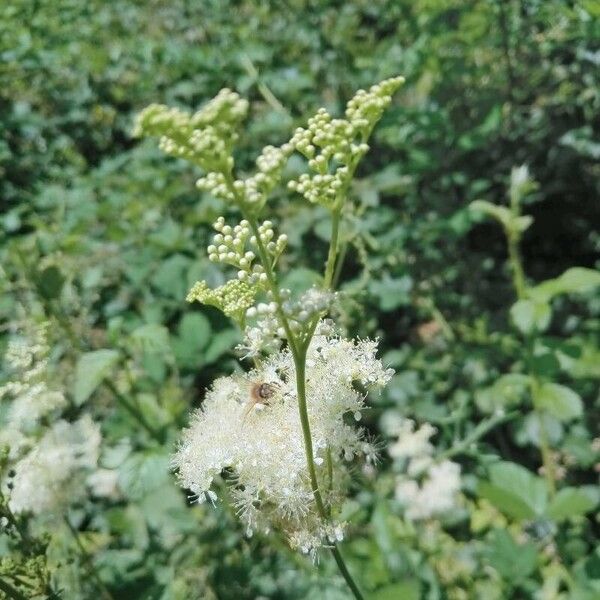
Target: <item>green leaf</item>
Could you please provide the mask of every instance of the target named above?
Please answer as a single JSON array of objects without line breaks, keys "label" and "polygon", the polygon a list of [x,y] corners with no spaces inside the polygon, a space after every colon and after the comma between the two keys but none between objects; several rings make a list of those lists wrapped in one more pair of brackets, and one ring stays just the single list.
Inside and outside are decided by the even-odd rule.
[{"label": "green leaf", "polygon": [[504,206],[496,205],[484,200],[475,200],[469,204],[469,209],[474,212],[489,216],[495,219],[507,229],[511,229],[514,221],[514,216],[510,209]]},{"label": "green leaf", "polygon": [[393,310],[401,306],[405,306],[410,304],[410,293],[413,287],[413,280],[409,275],[405,275],[399,278],[394,279],[387,275],[381,281],[372,281],[369,286],[369,292],[378,298],[381,310],[385,312]]},{"label": "green leaf", "polygon": [[179,365],[183,367],[194,368],[199,366],[202,362],[202,351],[209,343],[211,336],[211,327],[207,318],[202,314],[198,312],[188,312],[181,319],[178,329],[178,336],[173,342],[173,348],[175,356]]},{"label": "green leaf", "polygon": [[557,278],[548,280],[541,283],[534,287],[529,289],[528,294],[531,298],[538,302],[548,302],[558,295],[572,293],[585,293],[591,291],[596,287],[600,286],[600,271],[581,267],[575,267],[569,269]]},{"label": "green leaf", "polygon": [[502,577],[513,582],[518,582],[523,580],[533,572],[537,563],[537,551],[534,543],[517,544],[507,530],[495,529],[491,535],[491,542],[486,552],[489,563]]},{"label": "green leaf", "polygon": [[166,353],[170,352],[170,338],[168,328],[157,324],[151,323],[140,326],[133,331],[130,336],[132,341],[142,347],[144,351],[149,352]]},{"label": "green leaf", "polygon": [[509,373],[498,378],[492,386],[476,391],[475,395],[477,405],[482,412],[490,413],[503,408],[520,404],[530,384],[530,378],[526,375],[515,373]]},{"label": "green leaf", "polygon": [[526,519],[531,519],[536,516],[534,511],[519,497],[513,493],[508,491],[503,488],[487,482],[480,482],[477,488],[479,496],[488,500],[503,513],[517,520]]},{"label": "green leaf", "polygon": [[544,331],[549,324],[551,316],[551,310],[549,304],[542,302],[538,302],[526,299],[520,300],[513,305],[510,310],[510,314],[513,322],[518,329],[524,334],[528,334],[534,331]]},{"label": "green leaf", "polygon": [[73,390],[74,399],[76,404],[80,405],[88,399],[105,377],[109,375],[119,359],[119,352],[115,350],[105,349],[85,353],[81,356],[76,366]]},{"label": "green leaf", "polygon": [[517,519],[527,519],[543,515],[547,504],[547,491],[543,480],[533,474],[525,468],[517,464],[503,461],[494,464],[489,468],[490,478],[490,483],[483,482],[479,486],[479,494],[486,498],[504,513]]},{"label": "green leaf", "polygon": [[556,520],[563,520],[575,515],[582,515],[592,510],[598,504],[600,493],[597,487],[589,486],[583,486],[578,488],[572,487],[568,487],[561,489],[551,501],[547,511],[548,516]]},{"label": "green leaf", "polygon": [[536,393],[534,400],[536,405],[561,421],[567,421],[581,416],[583,409],[583,404],[579,395],[571,389],[563,385],[552,383],[544,383],[539,388]]},{"label": "green leaf", "polygon": [[52,265],[38,273],[35,279],[38,291],[45,299],[50,300],[58,298],[60,294],[65,281],[65,277],[57,266]]},{"label": "green leaf", "polygon": [[421,590],[419,582],[414,579],[408,579],[403,581],[391,584],[377,590],[368,596],[372,600],[419,600],[421,597]]}]

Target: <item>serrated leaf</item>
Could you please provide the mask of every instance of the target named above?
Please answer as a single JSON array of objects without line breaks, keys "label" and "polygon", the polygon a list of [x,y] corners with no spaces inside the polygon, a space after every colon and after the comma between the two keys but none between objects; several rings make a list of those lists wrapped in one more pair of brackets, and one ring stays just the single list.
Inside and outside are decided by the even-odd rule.
[{"label": "serrated leaf", "polygon": [[536,392],[535,401],[536,405],[561,421],[567,421],[581,416],[583,409],[583,404],[579,395],[571,389],[563,385],[552,383],[543,383]]},{"label": "serrated leaf", "polygon": [[537,560],[537,551],[534,543],[517,544],[508,531],[499,529],[492,531],[491,542],[486,552],[490,564],[500,575],[509,580],[515,582],[521,581],[533,572],[536,566]]},{"label": "serrated leaf", "polygon": [[552,500],[549,505],[547,512],[548,516],[556,520],[564,520],[571,516],[582,515],[592,510],[598,504],[600,492],[597,487],[587,486],[583,486],[578,488],[572,487],[567,487],[560,490]]},{"label": "serrated leaf", "polygon": [[79,405],[86,401],[100,384],[105,377],[109,376],[113,368],[119,360],[119,352],[115,350],[105,349],[85,353],[81,356],[76,366],[73,390],[73,395],[75,403]]}]

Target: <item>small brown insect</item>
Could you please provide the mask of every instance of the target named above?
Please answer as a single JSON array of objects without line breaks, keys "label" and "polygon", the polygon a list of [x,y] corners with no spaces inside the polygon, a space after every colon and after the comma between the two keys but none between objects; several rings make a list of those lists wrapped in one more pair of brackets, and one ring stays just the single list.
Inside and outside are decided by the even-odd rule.
[{"label": "small brown insect", "polygon": [[268,406],[270,402],[277,390],[277,385],[272,383],[260,382],[253,382],[250,387],[250,400],[248,403],[244,412],[244,420],[252,409],[257,406]]}]

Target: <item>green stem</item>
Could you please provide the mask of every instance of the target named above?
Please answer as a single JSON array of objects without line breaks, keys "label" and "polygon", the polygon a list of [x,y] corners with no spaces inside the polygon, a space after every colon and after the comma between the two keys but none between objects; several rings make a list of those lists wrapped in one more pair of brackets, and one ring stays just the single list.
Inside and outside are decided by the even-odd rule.
[{"label": "green stem", "polygon": [[331,289],[333,285],[338,247],[339,229],[341,214],[341,207],[332,211],[332,217],[331,240],[329,248],[327,261],[325,269],[324,280],[324,287],[327,289]]},{"label": "green stem", "polygon": [[544,474],[548,490],[549,496],[552,497],[556,494],[556,476],[553,457],[548,435],[543,419],[544,412],[539,406],[537,399],[539,396],[539,390],[540,384],[537,378],[531,375],[531,392],[533,401],[534,409],[537,415],[539,426],[540,450],[541,451]]},{"label": "green stem", "polygon": [[[550,498],[556,493],[556,476],[553,457],[548,434],[543,419],[544,412],[536,400],[539,395],[539,388],[540,384],[536,374],[529,369],[533,407],[537,417],[539,425],[540,449],[545,479]],[[520,235],[517,231],[506,230],[509,260],[516,296],[519,301],[527,298],[527,285],[519,247]],[[526,335],[527,357],[529,363],[533,355],[533,347],[531,335]],[[511,197],[511,208],[517,217],[519,213],[518,197]]]},{"label": "green stem", "polygon": [[112,596],[99,576],[93,563],[92,558],[83,545],[80,538],[79,533],[71,523],[69,519],[65,515],[65,522],[75,541],[84,563],[87,568],[89,573],[94,580],[104,600],[114,600]]},{"label": "green stem", "polygon": [[112,393],[119,403],[134,417],[151,436],[154,439],[161,444],[165,442],[163,433],[152,426],[146,419],[144,415],[138,407],[118,390],[114,383],[108,379],[104,379],[103,382]]},{"label": "green stem", "polygon": [[508,247],[509,262],[512,274],[513,283],[518,300],[523,300],[526,296],[527,286],[519,249],[519,239],[518,235],[510,231],[506,231]]},{"label": "green stem", "polygon": [[356,584],[353,579],[346,565],[342,555],[338,547],[334,545],[331,549],[333,555],[337,565],[347,584],[351,590],[357,600],[364,600],[364,597]]},{"label": "green stem", "polygon": [[513,419],[521,414],[516,411],[510,413],[494,415],[489,419],[481,422],[462,440],[458,442],[436,457],[438,461],[444,460],[463,453],[468,450],[470,446],[498,425],[502,423]]},{"label": "green stem", "polygon": [[0,578],[0,590],[6,594],[9,599],[13,600],[27,600],[27,597],[12,586],[4,579]]}]

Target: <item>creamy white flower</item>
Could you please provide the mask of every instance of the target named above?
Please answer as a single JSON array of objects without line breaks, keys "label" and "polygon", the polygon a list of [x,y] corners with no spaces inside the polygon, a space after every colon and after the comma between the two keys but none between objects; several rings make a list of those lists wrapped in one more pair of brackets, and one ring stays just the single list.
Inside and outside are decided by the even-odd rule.
[{"label": "creamy white flower", "polygon": [[[191,490],[200,502],[208,499],[214,479],[225,470],[231,483],[233,500],[250,534],[255,530],[267,532],[274,527],[286,531],[292,546],[309,553],[343,534],[340,524],[325,524],[317,517],[307,469],[304,442],[299,415],[294,362],[289,351],[284,350],[266,360],[259,369],[244,375],[218,379],[208,393],[201,409],[195,414],[190,428],[185,431],[181,445],[173,460],[182,486]],[[354,341],[316,336],[311,343],[307,357],[306,397],[313,442],[314,457],[326,507],[336,507],[343,489],[347,462],[359,457],[372,456],[372,450],[354,419],[345,420],[343,415],[360,413],[365,399],[354,387],[356,383],[373,387],[385,385],[392,375],[375,356],[377,344],[371,341]],[[268,397],[259,403],[252,399],[253,385],[267,384]],[[327,464],[330,457],[333,464],[334,480],[329,482]]]},{"label": "creamy white flower", "polygon": [[5,356],[5,362],[13,372],[13,378],[0,388],[0,399],[8,398],[10,402],[7,417],[8,426],[17,429],[37,423],[40,418],[66,405],[66,400],[62,391],[52,390],[48,383],[48,357],[50,350],[47,341],[47,323],[35,328],[28,338],[14,339],[9,342]]},{"label": "creamy white flower", "polygon": [[118,484],[119,472],[115,469],[107,469],[101,468],[96,470],[88,476],[87,483],[91,491],[94,496],[114,499],[119,497],[120,493]]},{"label": "creamy white flower", "polygon": [[9,502],[11,508],[15,513],[28,512],[38,514],[58,511],[66,504],[80,499],[85,493],[85,472],[96,467],[101,439],[99,429],[88,415],[73,423],[59,420],[44,435],[31,451],[14,466],[15,474]]},{"label": "creamy white flower", "polygon": [[405,507],[406,517],[413,520],[426,519],[451,511],[456,505],[456,497],[460,490],[460,466],[452,461],[447,460],[437,464],[432,464],[426,476],[420,485],[412,479],[399,479],[396,488],[396,497]]},{"label": "creamy white flower", "polygon": [[436,462],[434,455],[434,448],[430,440],[437,430],[427,422],[415,429],[415,422],[411,420],[392,416],[388,420],[388,432],[396,436],[396,440],[388,449],[389,453],[397,462],[401,473],[398,475],[395,492],[396,497],[403,507],[407,518],[413,520],[428,519],[452,510],[456,505],[461,486],[459,465],[449,460]]},{"label": "creamy white flower", "polygon": [[397,441],[389,447],[389,454],[394,458],[409,458],[418,457],[422,455],[431,455],[433,448],[429,440],[436,431],[429,423],[425,423],[415,431],[415,422],[409,419],[403,419],[396,429]]}]

